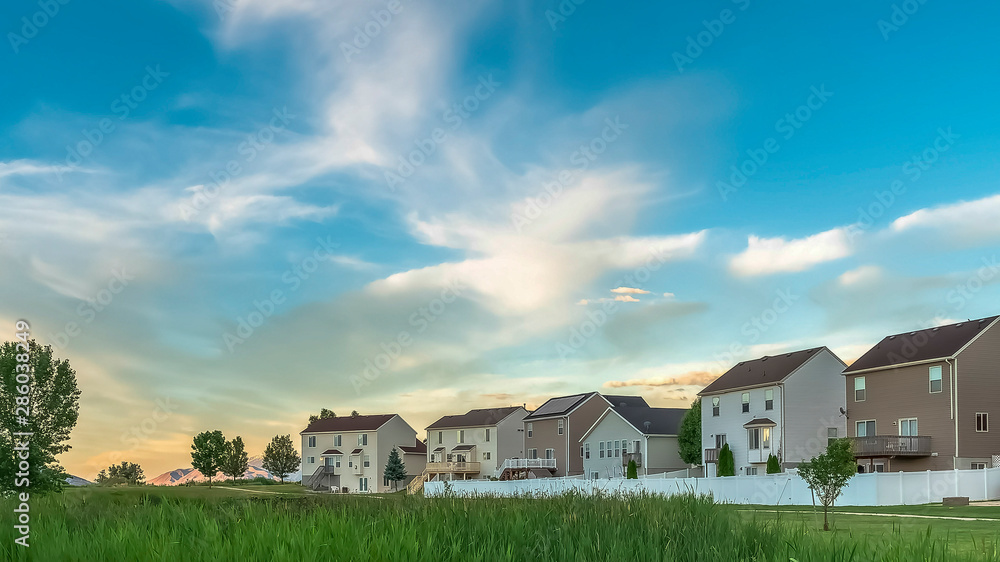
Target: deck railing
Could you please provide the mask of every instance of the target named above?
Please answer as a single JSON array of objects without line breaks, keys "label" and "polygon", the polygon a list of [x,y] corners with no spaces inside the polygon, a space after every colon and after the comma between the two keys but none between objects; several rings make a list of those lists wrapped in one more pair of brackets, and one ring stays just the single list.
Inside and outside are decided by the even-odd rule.
[{"label": "deck railing", "polygon": [[872,457],[931,456],[931,436],[907,436],[877,435],[866,437],[851,437],[854,447],[854,453],[856,457]]}]

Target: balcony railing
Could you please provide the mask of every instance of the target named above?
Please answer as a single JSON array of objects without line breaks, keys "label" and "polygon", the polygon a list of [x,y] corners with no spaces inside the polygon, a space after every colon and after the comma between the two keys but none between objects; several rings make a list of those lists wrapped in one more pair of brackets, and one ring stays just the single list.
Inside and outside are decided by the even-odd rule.
[{"label": "balcony railing", "polygon": [[425,465],[426,472],[437,473],[480,473],[481,462],[432,462]]},{"label": "balcony railing", "polygon": [[540,469],[547,469],[554,472],[557,469],[556,464],[556,459],[537,459],[516,458],[512,459],[506,459],[496,471],[494,476],[499,477],[507,469],[517,470]]},{"label": "balcony railing", "polygon": [[635,453],[624,453],[622,456],[622,462],[623,466],[627,466],[630,460],[634,460],[637,466],[640,467],[642,466],[642,452],[637,452]]},{"label": "balcony railing", "polygon": [[704,463],[717,463],[719,458],[720,448],[708,448],[704,450]]},{"label": "balcony railing", "polygon": [[891,457],[908,456],[915,457],[931,455],[931,436],[901,436],[883,435],[881,436],[859,437],[851,437],[854,447],[854,457]]}]

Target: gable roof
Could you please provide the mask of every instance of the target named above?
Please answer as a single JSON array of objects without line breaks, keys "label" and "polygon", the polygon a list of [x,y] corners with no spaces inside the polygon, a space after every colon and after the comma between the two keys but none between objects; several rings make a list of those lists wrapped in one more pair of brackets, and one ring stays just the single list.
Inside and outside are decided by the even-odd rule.
[{"label": "gable roof", "polygon": [[766,356],[754,360],[740,362],[702,390],[698,395],[715,394],[735,389],[774,384],[784,380],[809,360],[825,349],[825,346],[773,356]]},{"label": "gable roof", "polygon": [[426,429],[490,426],[495,425],[522,407],[506,407],[502,408],[480,409],[471,410],[465,414],[459,415],[444,416],[430,425]]},{"label": "gable roof", "polygon": [[426,443],[420,440],[417,440],[415,446],[398,446],[399,449],[405,453],[411,453],[426,454],[427,450]]},{"label": "gable roof", "polygon": [[600,395],[596,392],[585,393],[553,398],[550,399],[537,409],[523,419],[527,420],[556,416],[562,416],[567,414],[594,395]]},{"label": "gable roof", "polygon": [[640,396],[605,395],[601,395],[611,404],[611,406],[616,408],[625,407],[642,407],[649,408],[648,403]]},{"label": "gable roof", "polygon": [[383,414],[381,415],[361,415],[354,417],[348,416],[319,419],[310,423],[300,434],[321,432],[350,431],[375,431],[398,414]]},{"label": "gable roof", "polygon": [[582,442],[596,429],[605,418],[613,412],[643,435],[677,435],[684,416],[689,410],[681,408],[651,408],[642,400],[643,405],[609,407],[602,414],[584,434],[579,441]]},{"label": "gable roof", "polygon": [[906,364],[950,358],[954,356],[996,321],[1000,315],[986,318],[887,336],[845,370],[845,374],[892,367]]}]

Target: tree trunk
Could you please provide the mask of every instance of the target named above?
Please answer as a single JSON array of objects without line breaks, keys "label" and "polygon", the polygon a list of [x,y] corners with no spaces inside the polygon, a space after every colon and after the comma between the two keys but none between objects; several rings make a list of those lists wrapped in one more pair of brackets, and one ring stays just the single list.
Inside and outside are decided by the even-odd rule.
[{"label": "tree trunk", "polygon": [[828,512],[828,506],[824,506],[824,531],[829,531],[828,516],[827,518]]}]

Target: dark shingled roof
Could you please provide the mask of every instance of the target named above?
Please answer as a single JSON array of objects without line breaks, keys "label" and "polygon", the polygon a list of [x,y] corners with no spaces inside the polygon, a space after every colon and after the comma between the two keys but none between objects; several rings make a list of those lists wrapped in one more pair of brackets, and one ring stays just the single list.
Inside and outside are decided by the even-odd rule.
[{"label": "dark shingled roof", "polygon": [[845,370],[844,374],[871,369],[886,368],[901,364],[947,358],[951,357],[994,322],[999,316],[997,316],[916,331],[892,335],[885,338]]},{"label": "dark shingled roof", "polygon": [[744,428],[759,426],[776,426],[776,423],[768,418],[756,418],[745,424],[744,423]]},{"label": "dark shingled roof", "polygon": [[[653,408],[646,406],[628,406],[613,408],[621,416],[642,433],[646,435],[677,435],[682,419],[689,409],[677,408]],[[645,424],[650,421],[648,429]]]},{"label": "dark shingled roof", "polygon": [[648,403],[640,396],[602,395],[608,400],[612,407],[616,408],[625,407],[642,407],[649,408]]},{"label": "dark shingled roof", "polygon": [[488,426],[495,425],[520,408],[518,407],[507,407],[503,408],[481,409],[471,410],[465,414],[459,415],[444,416],[426,428],[429,429]]},{"label": "dark shingled roof", "polygon": [[336,449],[328,449],[321,454],[321,456],[336,455],[341,455],[344,454],[340,451]]},{"label": "dark shingled roof", "polygon": [[594,395],[599,394],[596,392],[585,393],[560,397],[552,398],[547,401],[537,409],[529,414],[524,420],[528,420],[553,416],[559,416],[564,415]]},{"label": "dark shingled roof", "polygon": [[461,444],[463,445],[458,445],[451,450],[453,451],[466,451],[474,449],[477,446],[474,444]]},{"label": "dark shingled roof", "polygon": [[772,356],[766,356],[755,360],[740,362],[701,391],[699,395],[713,394],[734,389],[777,383],[783,380],[807,361],[825,348],[820,347]]},{"label": "dark shingled roof", "polygon": [[395,416],[395,414],[384,414],[382,415],[361,415],[354,417],[348,416],[319,419],[309,424],[310,425],[299,434],[321,432],[352,431],[359,431],[376,430]]},{"label": "dark shingled roof", "polygon": [[363,449],[361,448],[357,448],[352,451],[351,455],[358,455],[362,453]]},{"label": "dark shingled roof", "polygon": [[426,442],[421,441],[417,441],[415,446],[399,446],[397,447],[405,453],[413,453],[426,454],[427,450]]}]

